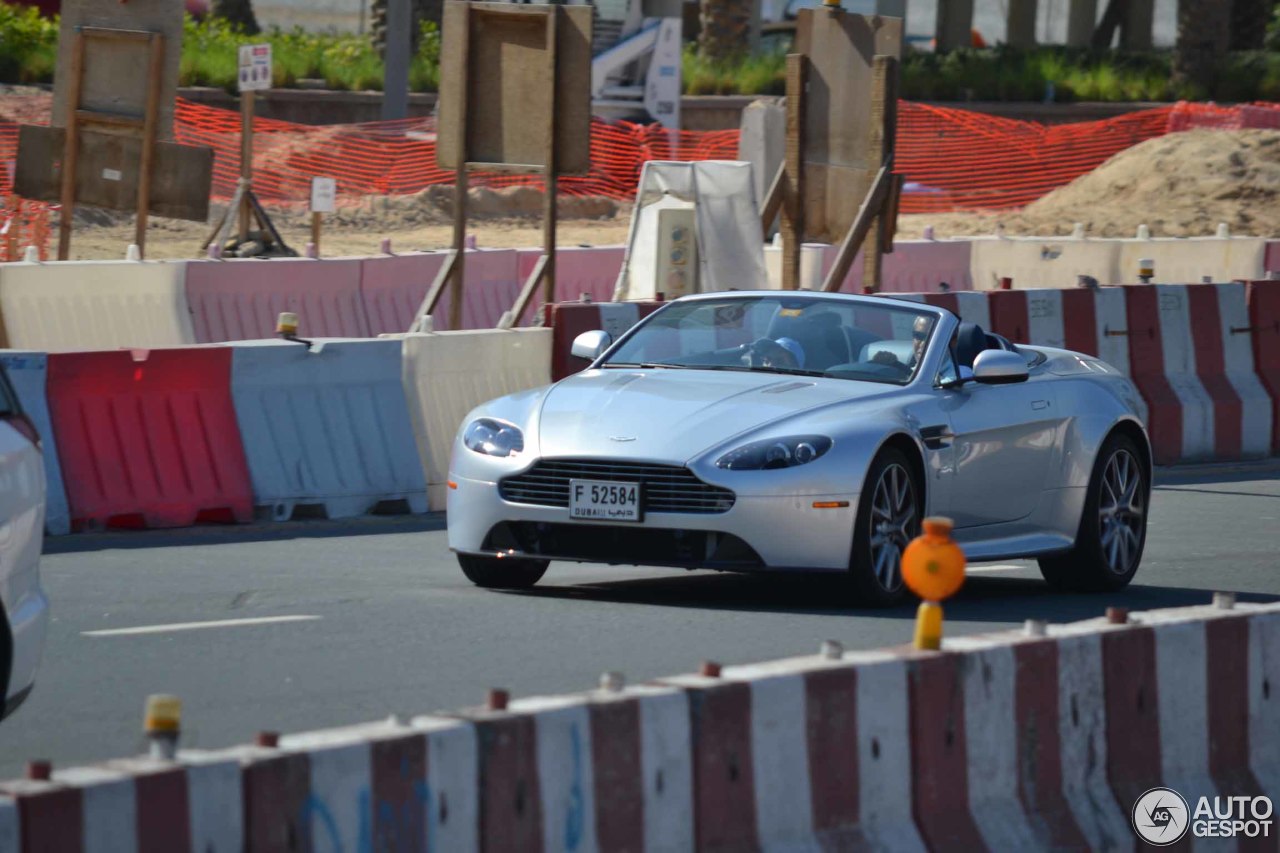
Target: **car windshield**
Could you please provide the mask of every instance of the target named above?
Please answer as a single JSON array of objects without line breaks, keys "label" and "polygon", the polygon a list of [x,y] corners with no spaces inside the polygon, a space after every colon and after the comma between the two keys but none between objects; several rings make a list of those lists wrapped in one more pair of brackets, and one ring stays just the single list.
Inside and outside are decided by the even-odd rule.
[{"label": "car windshield", "polygon": [[645,367],[756,371],[904,384],[914,377],[936,322],[936,315],[890,299],[861,301],[775,295],[692,300],[672,303],[632,333],[600,367]]}]

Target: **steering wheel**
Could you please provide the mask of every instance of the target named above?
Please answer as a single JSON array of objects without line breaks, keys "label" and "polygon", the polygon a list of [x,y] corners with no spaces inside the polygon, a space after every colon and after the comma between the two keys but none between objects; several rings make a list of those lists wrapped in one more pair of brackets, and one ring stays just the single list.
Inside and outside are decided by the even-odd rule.
[{"label": "steering wheel", "polygon": [[875,372],[892,375],[896,374],[895,378],[905,379],[911,374],[914,364],[904,364],[897,356],[886,350],[880,350],[867,364],[876,366]]},{"label": "steering wheel", "polygon": [[769,338],[761,338],[743,346],[742,363],[748,367],[771,368],[798,369],[799,364],[794,354],[784,346]]}]

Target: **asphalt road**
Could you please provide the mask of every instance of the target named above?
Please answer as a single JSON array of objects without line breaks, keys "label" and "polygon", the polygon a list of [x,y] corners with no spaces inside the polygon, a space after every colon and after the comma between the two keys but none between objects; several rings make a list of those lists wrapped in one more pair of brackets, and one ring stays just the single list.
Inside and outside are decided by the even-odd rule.
[{"label": "asphalt road", "polygon": [[[914,607],[883,611],[858,610],[840,599],[839,587],[819,579],[555,565],[532,593],[480,591],[463,578],[445,547],[444,518],[432,516],[69,537],[49,541],[41,570],[55,613],[38,683],[27,705],[0,726],[0,777],[18,776],[26,759],[47,757],[60,766],[133,754],[142,749],[140,728],[145,695],[171,691],[184,699],[184,745],[212,748],[246,742],[259,730],[295,731],[476,704],[489,686],[507,687],[517,696],[591,688],[604,670],[623,671],[631,681],[692,670],[704,658],[736,663],[816,652],[821,639],[837,638],[848,648],[869,648],[909,641]],[[1146,559],[1133,585],[1123,593],[1101,597],[1051,594],[1031,564],[975,572],[958,598],[945,606],[949,635],[1015,627],[1028,617],[1067,621],[1099,615],[1108,603],[1139,609],[1207,602],[1213,589],[1234,589],[1246,600],[1280,599],[1280,474],[1274,469],[1230,474],[1186,473],[1163,477],[1155,495]],[[268,619],[286,615],[318,618],[148,633],[93,635],[86,632],[220,620]]]}]

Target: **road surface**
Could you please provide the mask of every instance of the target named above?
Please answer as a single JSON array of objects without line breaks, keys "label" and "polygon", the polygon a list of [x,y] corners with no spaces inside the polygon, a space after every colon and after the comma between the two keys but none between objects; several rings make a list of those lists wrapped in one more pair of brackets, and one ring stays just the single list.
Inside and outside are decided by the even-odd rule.
[{"label": "road surface", "polygon": [[[506,687],[516,696],[589,689],[604,670],[622,671],[632,681],[693,670],[702,659],[740,663],[815,652],[826,637],[858,650],[910,641],[914,606],[876,612],[847,606],[836,585],[811,578],[729,575],[661,569],[590,567],[555,564],[534,592],[490,592],[470,586],[447,551],[442,515],[69,537],[48,541],[42,571],[55,616],[35,691],[25,707],[0,726],[0,778],[18,776],[26,759],[49,758],[59,767],[141,752],[140,725],[147,694],[172,692],[184,699],[184,745],[214,748],[248,741],[260,730],[295,731],[478,704],[489,687]],[[1108,596],[1053,595],[1030,563],[978,569],[946,611],[948,635],[1015,627],[1031,617],[1063,622],[1100,615],[1108,603],[1138,609],[1206,603],[1214,589],[1237,590],[1244,600],[1280,600],[1280,477],[1274,468],[1251,473],[1166,475],[1158,481],[1145,562],[1129,590]]]}]

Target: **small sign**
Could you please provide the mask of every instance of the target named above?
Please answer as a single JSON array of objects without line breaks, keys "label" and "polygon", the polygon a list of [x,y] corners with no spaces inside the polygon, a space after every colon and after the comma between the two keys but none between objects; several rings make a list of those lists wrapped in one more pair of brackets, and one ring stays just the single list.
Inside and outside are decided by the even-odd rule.
[{"label": "small sign", "polygon": [[271,89],[272,84],[272,49],[270,44],[258,44],[254,45],[242,45],[239,49],[238,76],[239,92],[254,91]]},{"label": "small sign", "polygon": [[314,213],[331,213],[335,211],[337,186],[336,179],[329,177],[314,177],[311,183],[311,190],[310,211]]},{"label": "small sign", "polygon": [[651,60],[645,87],[644,104],[647,111],[667,129],[678,129],[680,125],[680,112],[682,85],[681,79],[682,21],[680,17],[664,18],[658,30],[657,41]]},{"label": "small sign", "polygon": [[102,176],[104,180],[115,181],[121,181],[123,177],[123,173],[119,170],[108,168],[104,168],[102,172]]}]

